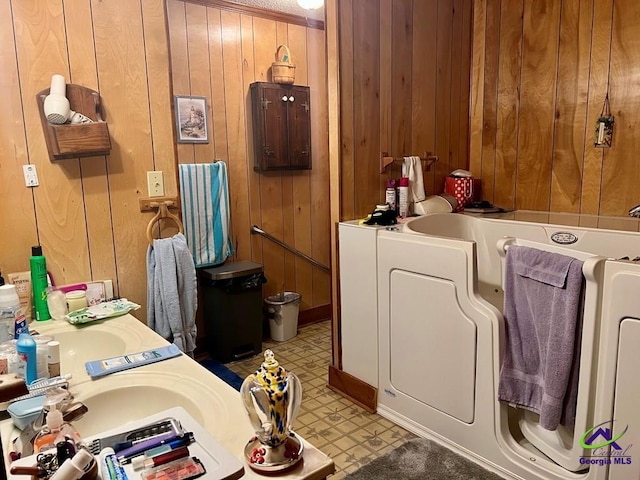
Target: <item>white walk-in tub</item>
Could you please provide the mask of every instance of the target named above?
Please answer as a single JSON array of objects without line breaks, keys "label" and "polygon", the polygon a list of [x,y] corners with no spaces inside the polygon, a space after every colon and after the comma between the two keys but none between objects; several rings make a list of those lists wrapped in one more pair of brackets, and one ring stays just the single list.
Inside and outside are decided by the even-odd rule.
[{"label": "white walk-in tub", "polygon": [[[433,214],[417,217],[399,228],[369,228],[343,223],[340,228],[343,368],[378,388],[378,413],[421,436],[434,439],[508,478],[539,480],[582,479],[640,479],[640,384],[634,370],[640,362],[640,264],[620,258],[640,256],[640,237],[637,220],[554,214],[554,224],[548,223],[549,213],[515,212],[494,218],[461,214]],[[497,392],[504,335],[502,272],[505,250],[511,244],[522,244],[583,259],[586,287],[576,422],[574,429],[545,430],[538,426],[537,415],[498,402]],[[377,326],[371,319],[374,313],[366,297],[372,292],[369,272],[375,272]],[[357,276],[365,286],[356,309],[349,308],[355,293]],[[615,223],[636,231],[596,228]]]}]

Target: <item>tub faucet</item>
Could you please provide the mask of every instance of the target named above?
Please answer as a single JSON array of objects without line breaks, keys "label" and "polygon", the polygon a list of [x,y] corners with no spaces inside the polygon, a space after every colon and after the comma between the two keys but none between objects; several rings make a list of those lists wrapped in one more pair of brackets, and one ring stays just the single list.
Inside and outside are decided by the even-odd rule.
[{"label": "tub faucet", "polygon": [[640,218],[640,205],[636,205],[636,206],[631,208],[628,212],[629,215],[633,217]]}]

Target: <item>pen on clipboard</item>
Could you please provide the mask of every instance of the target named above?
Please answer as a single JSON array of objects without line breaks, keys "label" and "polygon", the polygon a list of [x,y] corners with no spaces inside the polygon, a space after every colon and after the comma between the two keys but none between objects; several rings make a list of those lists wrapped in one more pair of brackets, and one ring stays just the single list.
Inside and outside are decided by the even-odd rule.
[{"label": "pen on clipboard", "polygon": [[149,450],[166,445],[167,445],[172,449],[188,445],[194,441],[193,432],[188,432],[180,436],[173,434],[168,438],[160,436],[136,443],[129,448],[119,451],[117,454],[118,461],[122,464],[130,463],[132,459],[144,453]]}]

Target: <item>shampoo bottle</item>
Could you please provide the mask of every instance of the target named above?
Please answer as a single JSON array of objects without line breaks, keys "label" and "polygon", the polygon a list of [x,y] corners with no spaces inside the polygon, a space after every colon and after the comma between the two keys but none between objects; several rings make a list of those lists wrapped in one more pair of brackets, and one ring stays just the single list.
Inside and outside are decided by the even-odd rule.
[{"label": "shampoo bottle", "polygon": [[21,368],[24,368],[24,376],[27,386],[37,379],[37,372],[36,343],[29,333],[23,331],[20,335],[16,343],[16,349],[17,353],[20,358]]},{"label": "shampoo bottle", "polygon": [[35,316],[37,321],[47,320],[51,318],[48,308],[47,301],[47,292],[46,290],[48,286],[47,277],[46,259],[42,254],[42,246],[32,246],[32,255],[30,259],[31,282],[34,302]]},{"label": "shampoo bottle", "polygon": [[409,177],[403,177],[399,179],[398,190],[398,215],[403,218],[409,216],[409,195],[408,191],[409,187]]}]

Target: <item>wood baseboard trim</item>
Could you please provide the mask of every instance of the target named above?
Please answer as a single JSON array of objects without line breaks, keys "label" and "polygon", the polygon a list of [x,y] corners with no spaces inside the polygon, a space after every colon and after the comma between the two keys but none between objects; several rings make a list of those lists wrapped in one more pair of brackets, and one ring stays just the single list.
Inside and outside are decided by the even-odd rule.
[{"label": "wood baseboard trim", "polygon": [[375,413],[377,408],[377,390],[376,388],[349,374],[329,364],[328,386],[331,390],[341,394],[371,413]]},{"label": "wood baseboard trim", "polygon": [[298,324],[302,326],[320,322],[321,321],[327,320],[331,319],[332,315],[332,304],[327,304],[304,310],[299,312],[298,320]]}]

